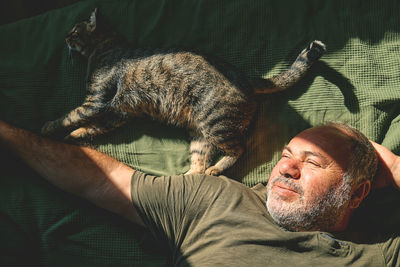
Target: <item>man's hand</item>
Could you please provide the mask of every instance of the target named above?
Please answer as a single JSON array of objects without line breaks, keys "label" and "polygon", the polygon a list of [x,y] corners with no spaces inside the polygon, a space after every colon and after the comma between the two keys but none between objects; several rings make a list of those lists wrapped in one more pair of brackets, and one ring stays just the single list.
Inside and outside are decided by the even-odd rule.
[{"label": "man's hand", "polygon": [[388,186],[393,186],[400,190],[400,157],[395,154],[385,147],[372,141],[371,142],[378,154],[379,160],[378,170],[373,183],[373,188],[376,189]]}]

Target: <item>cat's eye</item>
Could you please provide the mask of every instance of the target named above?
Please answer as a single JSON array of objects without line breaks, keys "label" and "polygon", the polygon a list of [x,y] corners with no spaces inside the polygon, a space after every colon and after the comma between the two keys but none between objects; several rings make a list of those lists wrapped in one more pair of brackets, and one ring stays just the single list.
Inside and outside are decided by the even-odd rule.
[{"label": "cat's eye", "polygon": [[78,32],[78,31],[77,27],[74,27],[70,32],[70,34],[77,34]]}]

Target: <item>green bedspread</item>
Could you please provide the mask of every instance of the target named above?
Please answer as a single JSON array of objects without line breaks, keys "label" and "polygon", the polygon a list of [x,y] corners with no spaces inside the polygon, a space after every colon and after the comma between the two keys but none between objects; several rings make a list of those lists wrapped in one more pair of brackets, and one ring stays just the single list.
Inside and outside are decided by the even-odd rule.
[{"label": "green bedspread", "polygon": [[[371,139],[400,154],[400,2],[396,0],[377,1],[367,0],[352,1],[342,0],[310,1],[266,0],[110,0],[85,1],[0,27],[0,119],[37,133],[45,121],[55,119],[80,104],[85,95],[85,60],[75,56],[70,61],[64,39],[66,34],[76,22],[86,19],[95,7],[136,47],[180,47],[194,49],[216,55],[235,65],[252,77],[269,77],[287,68],[301,50],[314,40],[322,40],[327,46],[327,52],[299,84],[289,90],[260,98],[258,111],[248,138],[246,154],[225,174],[250,186],[266,180],[284,144],[299,131],[326,121],[342,121],[357,127]],[[14,159],[3,156],[2,171],[0,179],[0,263],[39,262],[47,266],[162,266],[165,262],[164,248],[157,248],[147,232],[85,202],[62,192],[36,177],[33,172]],[[183,130],[145,119],[136,119],[126,126],[93,141],[99,150],[111,155],[137,169],[156,175],[167,175],[183,173],[189,169],[188,134]],[[386,225],[393,226],[399,221],[400,210],[393,205],[400,198],[390,190],[372,195],[370,202],[377,215],[369,216],[360,211],[362,220],[370,226]]]}]

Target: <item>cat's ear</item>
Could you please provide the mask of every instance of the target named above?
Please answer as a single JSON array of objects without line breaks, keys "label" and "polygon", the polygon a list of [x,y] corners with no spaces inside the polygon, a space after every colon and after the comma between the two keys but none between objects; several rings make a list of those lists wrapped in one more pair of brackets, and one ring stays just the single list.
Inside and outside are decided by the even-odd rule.
[{"label": "cat's ear", "polygon": [[97,18],[98,10],[99,9],[95,8],[90,17],[88,25],[88,30],[92,32],[94,32],[96,28],[97,22]]}]

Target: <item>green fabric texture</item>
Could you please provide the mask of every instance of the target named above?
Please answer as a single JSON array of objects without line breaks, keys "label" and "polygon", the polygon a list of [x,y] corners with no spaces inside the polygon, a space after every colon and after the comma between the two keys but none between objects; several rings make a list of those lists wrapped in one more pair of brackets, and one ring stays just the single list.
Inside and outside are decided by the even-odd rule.
[{"label": "green fabric texture", "polygon": [[[78,56],[70,59],[64,38],[75,23],[88,18],[95,7],[136,47],[180,47],[199,50],[218,56],[235,65],[251,77],[269,77],[287,68],[311,41],[320,40],[327,45],[327,52],[299,84],[284,92],[260,97],[258,111],[248,138],[246,154],[225,174],[250,186],[267,179],[272,168],[279,158],[281,149],[295,134],[308,127],[332,120],[346,122],[358,128],[371,139],[384,145],[396,153],[400,153],[400,24],[398,17],[400,4],[397,0],[378,1],[366,0],[351,1],[341,0],[312,1],[264,0],[221,0],[217,1],[195,0],[98,0],[89,0],[6,25],[0,26],[0,34],[3,40],[0,44],[0,119],[37,133],[46,121],[55,119],[82,103],[85,93],[86,61]],[[2,166],[3,170],[0,181],[0,195],[2,235],[10,243],[3,242],[0,252],[5,262],[39,260],[45,265],[118,266],[163,265],[163,253],[150,251],[143,244],[148,237],[124,221],[63,193],[41,181],[14,159],[4,158]],[[122,128],[93,140],[98,149],[144,172],[156,175],[168,175],[184,173],[189,167],[188,135],[186,131],[146,119],[137,119]],[[34,245],[29,257],[19,257],[30,243]]]}]

